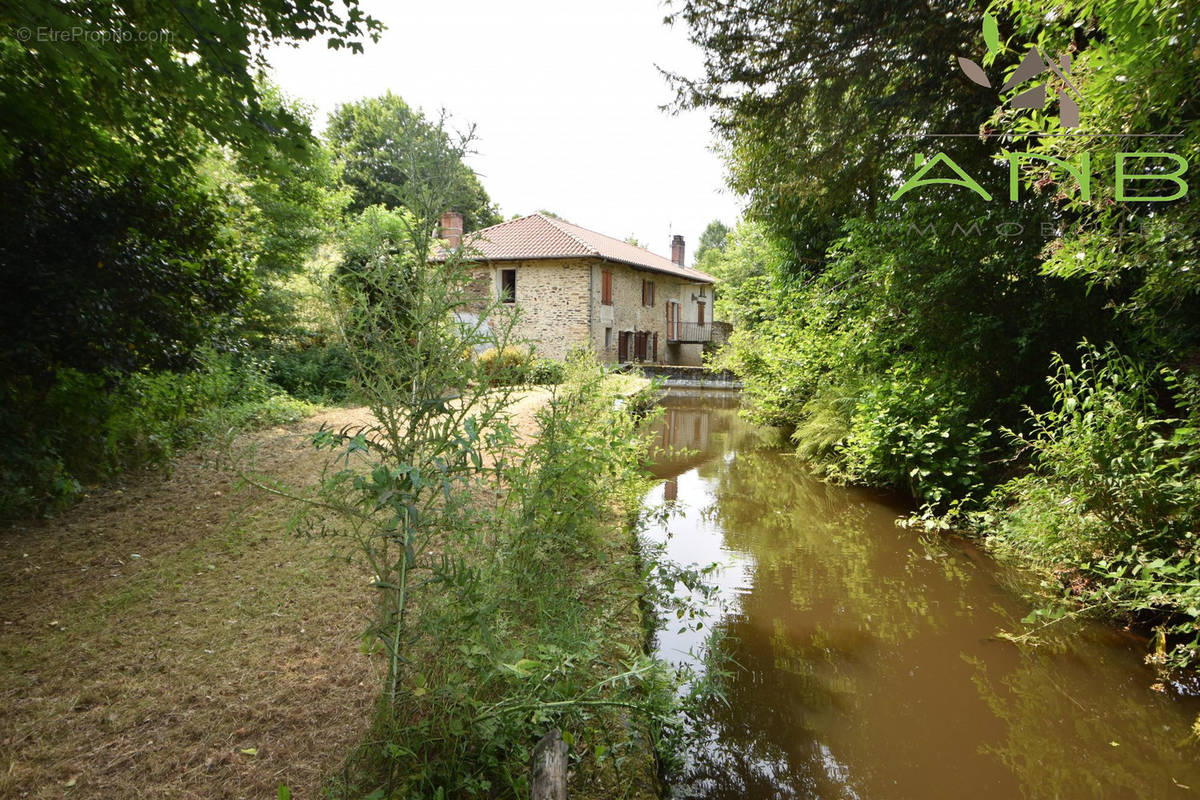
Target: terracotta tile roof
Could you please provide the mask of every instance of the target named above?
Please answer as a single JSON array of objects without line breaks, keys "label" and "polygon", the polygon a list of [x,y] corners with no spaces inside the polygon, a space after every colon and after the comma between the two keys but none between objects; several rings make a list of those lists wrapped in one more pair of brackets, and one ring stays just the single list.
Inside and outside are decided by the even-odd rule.
[{"label": "terracotta tile roof", "polygon": [[464,245],[471,249],[472,259],[491,261],[508,260],[525,260],[572,257],[596,257],[633,266],[637,268],[673,275],[697,283],[715,283],[713,277],[701,271],[677,265],[669,259],[632,244],[541,214],[533,214],[469,233],[464,238]]}]

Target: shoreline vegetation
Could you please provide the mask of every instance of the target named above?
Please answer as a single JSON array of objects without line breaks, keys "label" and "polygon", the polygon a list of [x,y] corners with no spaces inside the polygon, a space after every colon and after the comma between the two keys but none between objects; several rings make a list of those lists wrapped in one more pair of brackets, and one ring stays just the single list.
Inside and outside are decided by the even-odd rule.
[{"label": "shoreline vegetation", "polygon": [[[577,797],[654,796],[685,750],[690,679],[645,652],[651,614],[677,583],[702,583],[699,572],[665,564],[638,538],[648,403],[638,378],[612,375],[587,352],[550,362],[513,334],[520,307],[473,283],[467,247],[441,248],[439,221],[448,209],[462,216],[466,235],[504,219],[472,168],[475,129],[411,107],[393,92],[337,105],[319,136],[310,110],[268,82],[271,49],[313,41],[358,53],[378,42],[384,27],[354,0],[188,4],[28,2],[0,25],[0,270],[0,500],[3,615],[0,793],[32,796],[363,796],[380,799],[525,796],[531,747],[554,728],[568,745]],[[933,16],[925,3],[673,0],[666,15],[702,52],[698,75],[670,75],[675,111],[709,113],[744,218],[706,230],[694,266],[719,280],[711,311],[734,332],[705,362],[739,375],[755,420],[790,429],[796,450],[828,479],[904,490],[921,507],[908,524],[930,530],[962,529],[1043,578],[1019,641],[1079,614],[1104,615],[1147,632],[1159,690],[1200,661],[1200,209],[1174,168],[1200,161],[1200,30],[1193,3],[1080,0],[945,0]],[[991,203],[962,182],[929,179],[896,192],[931,156],[933,131],[963,176],[991,174],[1008,157],[1013,199]],[[1116,157],[1167,130],[1161,139],[1127,176]],[[1086,102],[1067,105],[1065,69]],[[43,29],[124,36],[42,36]]]},{"label": "shoreline vegetation", "polygon": [[[5,533],[4,627],[0,634],[5,696],[4,795],[106,797],[179,793],[183,796],[272,796],[282,784],[296,796],[363,796],[378,759],[430,746],[431,731],[387,735],[377,727],[382,653],[358,636],[371,604],[366,571],[320,538],[298,536],[291,523],[295,503],[240,481],[212,442],[177,454],[168,470],[128,474],[50,519],[17,523]],[[518,389],[509,408],[523,476],[555,471],[552,481],[532,482],[554,510],[578,504],[567,519],[546,509],[538,529],[564,535],[550,544],[523,542],[539,551],[524,577],[496,563],[489,590],[497,604],[516,604],[491,624],[492,650],[472,637],[431,640],[411,656],[404,683],[415,718],[440,718],[462,754],[455,760],[425,766],[460,779],[500,771],[518,796],[538,730],[558,726],[571,746],[571,794],[582,797],[656,797],[659,789],[658,749],[665,747],[663,725],[673,719],[675,679],[647,657],[646,569],[650,568],[633,525],[645,479],[633,469],[645,443],[634,419],[650,381],[629,375],[603,375],[596,367],[582,386]],[[373,424],[366,408],[331,408],[304,419],[241,434],[233,451],[252,452],[255,474],[296,487],[316,486],[332,458],[309,444],[321,429]],[[601,467],[604,459],[568,463],[545,438],[579,435],[621,438],[630,460],[603,481],[588,480],[582,495],[579,470]],[[438,592],[425,592],[415,606],[440,616],[452,612]],[[495,511],[511,501],[476,486],[474,502]]]},{"label": "shoreline vegetation", "polygon": [[[1200,265],[1195,244],[1200,227],[1195,188],[1166,173],[1200,157],[1196,99],[1185,90],[1197,80],[1197,60],[1171,60],[1176,46],[1200,46],[1195,11],[1163,2],[1042,3],[1029,0],[949,3],[935,21],[918,4],[901,3],[884,10],[844,1],[806,7],[780,0],[757,0],[735,9],[684,0],[673,15],[707,56],[699,74],[674,76],[680,109],[702,108],[719,120],[733,187],[747,194],[748,214],[698,265],[722,283],[715,313],[735,324],[729,343],[709,361],[740,376],[755,419],[789,428],[796,450],[830,479],[903,491],[921,508],[909,523],[932,530],[961,529],[1043,578],[1032,599],[1037,609],[1012,636],[1034,642],[1039,627],[1082,614],[1103,615],[1149,634],[1147,657],[1165,687],[1172,672],[1200,667]],[[903,194],[896,189],[940,150],[967,175],[995,174],[995,165],[1008,158],[1013,194],[990,201],[946,174]],[[1156,154],[1138,198],[1113,188],[1113,160],[1161,130],[1173,132]],[[1039,73],[1034,50],[1071,63],[1071,82],[1083,95],[1077,132],[1060,119],[1054,79]],[[1016,93],[1045,91],[1045,108],[1021,109]],[[1028,82],[996,92],[997,76],[1018,73]],[[888,30],[889,54],[876,51],[878,30]]]}]

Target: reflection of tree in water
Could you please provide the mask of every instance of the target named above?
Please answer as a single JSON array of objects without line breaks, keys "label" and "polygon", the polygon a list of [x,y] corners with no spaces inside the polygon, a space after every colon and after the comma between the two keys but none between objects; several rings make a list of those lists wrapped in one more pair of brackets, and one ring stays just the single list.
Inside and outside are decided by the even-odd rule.
[{"label": "reflection of tree in water", "polygon": [[971,659],[977,688],[993,714],[1005,722],[1006,738],[985,749],[1018,776],[1026,797],[1120,797],[1153,799],[1187,795],[1200,789],[1200,747],[1189,728],[1200,707],[1200,698],[1175,698],[1149,690],[1149,674],[1128,673],[1129,646],[1112,641],[1119,634],[1111,630],[1089,626],[1087,632],[1071,631],[1068,647],[1046,648],[1021,653],[1016,668],[993,677],[982,660]]},{"label": "reflection of tree in water", "polygon": [[661,478],[671,479],[693,468],[698,468],[701,475],[707,475],[706,465],[717,456],[736,451],[777,448],[784,442],[778,430],[755,425],[739,416],[736,395],[725,392],[733,398],[713,399],[714,394],[682,398],[668,398],[663,404],[663,414],[658,424],[658,435],[650,454],[652,460],[651,473]]},{"label": "reflection of tree in water", "polygon": [[[730,549],[748,554],[755,564],[753,590],[742,600],[744,612],[756,618],[786,617],[793,636],[801,634],[801,640],[817,633],[806,629],[819,620],[837,620],[837,629],[819,634],[825,637],[857,637],[865,635],[893,644],[912,637],[920,630],[937,629],[950,609],[942,608],[935,614],[928,601],[927,581],[967,583],[972,575],[948,552],[924,561],[917,537],[894,526],[898,511],[865,493],[828,485],[812,477],[798,460],[787,454],[766,451],[739,453],[734,459],[712,463],[717,479],[713,512]],[[957,593],[961,613],[970,614],[961,592]]]},{"label": "reflection of tree in water", "polygon": [[778,622],[772,629],[741,615],[727,617],[720,628],[729,638],[732,655],[740,666],[723,685],[726,703],[712,701],[704,708],[701,723],[712,739],[694,755],[687,781],[690,789],[704,798],[761,798],[856,797],[848,782],[852,777],[819,738],[830,716],[853,712],[855,685],[837,669],[838,660],[858,657],[854,650],[841,650],[836,642],[795,643]]},{"label": "reflection of tree in water", "polygon": [[749,555],[753,566],[753,585],[738,599],[739,613],[721,621],[732,659],[746,669],[735,669],[722,685],[730,705],[712,703],[701,724],[713,734],[711,747],[697,755],[690,776],[706,797],[856,797],[851,784],[869,783],[870,765],[854,764],[854,774],[839,762],[821,737],[843,717],[871,718],[870,692],[859,686],[856,676],[874,670],[901,670],[899,644],[921,633],[937,632],[943,624],[942,614],[972,615],[963,591],[952,592],[956,607],[931,607],[926,582],[966,584],[973,573],[947,552],[920,547],[918,538],[895,527],[897,511],[865,493],[828,485],[813,478],[796,458],[776,450],[738,451],[733,458],[711,460],[703,469],[715,491],[711,514],[722,530],[727,548]]},{"label": "reflection of tree in water", "polygon": [[[745,554],[752,567],[749,584],[717,627],[738,667],[719,679],[728,704],[710,702],[699,723],[711,741],[695,752],[684,790],[706,798],[757,798],[929,796],[978,791],[980,797],[1168,797],[1200,789],[1199,751],[1188,736],[1200,699],[1180,701],[1149,692],[1150,673],[1136,669],[1140,646],[1076,637],[1056,652],[1021,653],[990,635],[1029,610],[1004,588],[1024,581],[951,537],[922,537],[894,526],[898,511],[869,493],[822,484],[758,430],[722,408],[701,425],[706,455],[664,473],[674,477],[692,468],[702,480],[706,516],[721,532],[725,548]],[[675,429],[696,434],[694,418],[686,418]]]}]

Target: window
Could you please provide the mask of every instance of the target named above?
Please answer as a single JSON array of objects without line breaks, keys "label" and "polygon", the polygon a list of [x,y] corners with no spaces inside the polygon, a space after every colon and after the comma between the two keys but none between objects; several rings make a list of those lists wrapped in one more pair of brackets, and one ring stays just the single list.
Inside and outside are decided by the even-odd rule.
[{"label": "window", "polygon": [[612,327],[606,327],[604,337],[604,347],[606,350],[611,348],[612,344]]},{"label": "window", "polygon": [[602,272],[602,304],[607,305],[613,305],[612,278],[612,271],[605,268]]},{"label": "window", "polygon": [[705,302],[697,302],[697,322],[700,326],[705,324]]},{"label": "window", "polygon": [[655,306],[655,285],[653,281],[643,279],[642,284],[642,306]]},{"label": "window", "polygon": [[516,298],[516,268],[512,269],[501,269],[500,300],[505,303],[514,303]]}]

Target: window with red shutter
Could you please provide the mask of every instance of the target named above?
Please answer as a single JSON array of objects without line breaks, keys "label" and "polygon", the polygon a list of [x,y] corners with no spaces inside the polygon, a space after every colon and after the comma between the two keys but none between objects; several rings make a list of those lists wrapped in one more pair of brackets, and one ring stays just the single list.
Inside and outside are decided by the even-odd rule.
[{"label": "window with red shutter", "polygon": [[642,306],[655,306],[655,285],[654,281],[642,279]]}]

